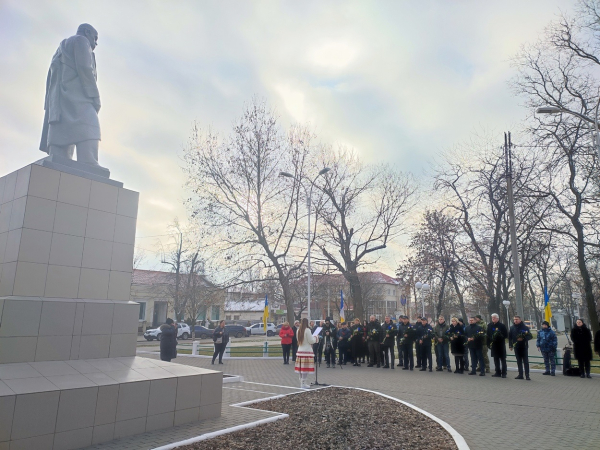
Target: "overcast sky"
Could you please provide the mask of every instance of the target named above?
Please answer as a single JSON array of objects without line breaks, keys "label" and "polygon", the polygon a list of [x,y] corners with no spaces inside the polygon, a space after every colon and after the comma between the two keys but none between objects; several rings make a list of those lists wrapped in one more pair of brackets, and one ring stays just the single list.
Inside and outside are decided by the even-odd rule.
[{"label": "overcast sky", "polygon": [[[411,1],[111,1],[52,1],[0,0],[0,175],[9,173],[45,156],[38,150],[43,116],[45,81],[50,60],[60,41],[74,34],[79,23],[90,22],[99,32],[99,46],[95,49],[102,106],[100,117],[102,135],[100,163],[111,170],[111,177],[140,192],[137,247],[154,251],[157,235],[165,234],[175,215],[184,220],[181,155],[193,122],[225,132],[253,95],[266,99],[278,112],[284,126],[297,122],[310,123],[324,142],[351,146],[367,162],[386,162],[421,176],[439,152],[467,139],[473,132],[482,128],[500,133],[517,125],[527,114],[506,84],[513,74],[509,61],[523,44],[534,42],[560,11],[571,12],[574,2],[566,0],[486,1],[415,0]],[[387,255],[381,268],[392,275],[399,255]]]}]

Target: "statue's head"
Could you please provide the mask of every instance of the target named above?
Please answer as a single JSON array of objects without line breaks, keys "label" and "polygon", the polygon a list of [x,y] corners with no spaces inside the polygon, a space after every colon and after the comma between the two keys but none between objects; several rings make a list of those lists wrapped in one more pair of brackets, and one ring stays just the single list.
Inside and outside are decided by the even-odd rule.
[{"label": "statue's head", "polygon": [[94,27],[89,24],[85,23],[80,25],[79,26],[76,34],[84,36],[89,40],[92,50],[94,50],[97,45],[98,37],[98,33]]}]

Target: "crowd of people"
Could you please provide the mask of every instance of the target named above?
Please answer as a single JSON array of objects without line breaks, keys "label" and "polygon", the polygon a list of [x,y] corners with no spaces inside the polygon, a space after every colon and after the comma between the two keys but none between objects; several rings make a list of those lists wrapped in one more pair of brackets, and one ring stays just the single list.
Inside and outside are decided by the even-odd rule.
[{"label": "crowd of people", "polygon": [[[530,380],[529,359],[529,341],[533,339],[532,333],[519,316],[515,316],[510,328],[500,322],[499,314],[491,314],[491,323],[485,323],[480,315],[470,317],[466,325],[462,318],[452,317],[449,325],[442,315],[432,327],[425,316],[412,323],[407,316],[401,316],[396,324],[388,315],[381,324],[373,315],[368,322],[356,319],[350,324],[343,322],[337,327],[329,317],[320,329],[305,318],[291,326],[286,322],[280,332],[285,364],[289,364],[290,355],[295,364],[295,371],[300,374],[301,387],[306,388],[306,375],[314,371],[315,363],[320,365],[323,359],[327,368],[348,364],[389,369],[433,371],[433,353],[436,357],[435,370],[464,374],[484,376],[491,371],[488,353],[490,348],[494,364],[492,377],[507,378],[507,339],[509,349],[514,350],[518,371],[517,379]],[[591,331],[580,319],[571,331],[575,357],[578,362],[582,378],[590,378],[590,362],[592,358],[592,340],[596,352],[600,354],[600,332],[592,339]],[[545,371],[543,375],[555,376],[556,364],[557,336],[548,322],[544,321],[535,342],[544,359]]]}]

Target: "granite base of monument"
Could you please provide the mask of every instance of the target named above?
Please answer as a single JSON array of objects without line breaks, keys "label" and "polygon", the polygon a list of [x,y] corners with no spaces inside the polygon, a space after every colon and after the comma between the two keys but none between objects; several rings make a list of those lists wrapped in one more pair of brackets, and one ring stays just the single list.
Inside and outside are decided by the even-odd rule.
[{"label": "granite base of monument", "polygon": [[139,304],[129,301],[138,200],[138,193],[122,188],[122,184],[89,172],[75,162],[67,165],[49,161],[53,164],[31,164],[0,179],[0,449],[76,449],[122,437],[219,416],[222,391],[222,373],[136,357]]}]

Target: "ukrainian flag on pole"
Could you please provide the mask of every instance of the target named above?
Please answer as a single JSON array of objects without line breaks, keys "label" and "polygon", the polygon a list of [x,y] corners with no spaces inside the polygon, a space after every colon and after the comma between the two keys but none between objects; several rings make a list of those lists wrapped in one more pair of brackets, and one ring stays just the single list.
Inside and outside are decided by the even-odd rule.
[{"label": "ukrainian flag on pole", "polygon": [[551,322],[552,314],[551,309],[549,301],[549,297],[547,292],[547,288],[548,287],[544,286],[544,303],[545,301],[544,313],[545,321],[547,321],[551,326]]},{"label": "ukrainian flag on pole", "polygon": [[341,289],[340,291],[341,300],[340,307],[340,322],[343,323],[345,322],[345,318],[344,301],[343,291]]},{"label": "ukrainian flag on pole", "polygon": [[265,303],[263,317],[263,321],[265,333],[266,333],[267,329],[267,322],[269,314],[268,301],[268,293],[265,297]]}]

